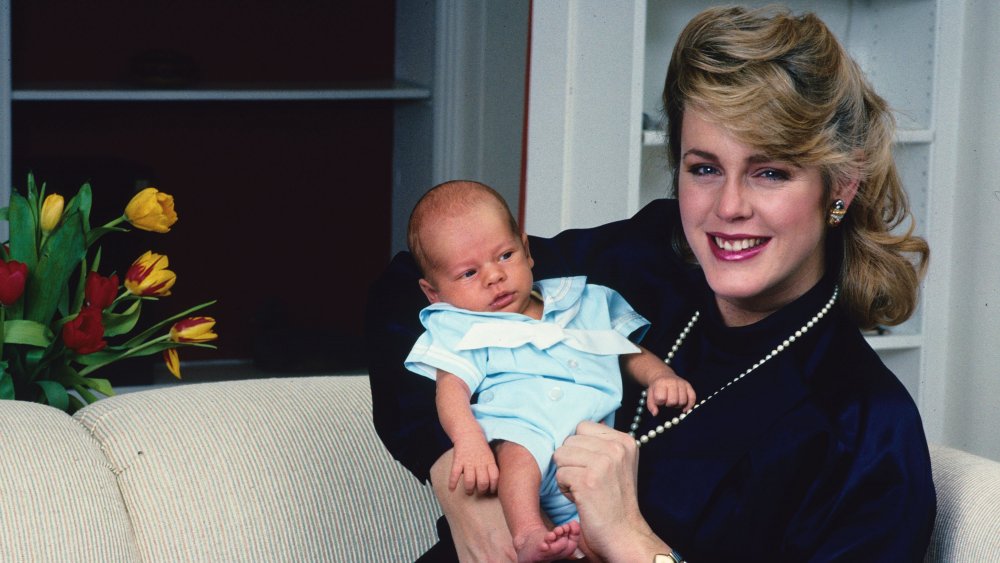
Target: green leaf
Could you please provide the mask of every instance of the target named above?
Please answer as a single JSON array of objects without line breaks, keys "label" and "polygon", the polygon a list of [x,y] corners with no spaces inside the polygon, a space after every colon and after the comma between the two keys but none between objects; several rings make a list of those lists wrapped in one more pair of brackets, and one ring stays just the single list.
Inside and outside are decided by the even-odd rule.
[{"label": "green leaf", "polygon": [[97,378],[89,378],[83,377],[82,380],[86,386],[108,397],[116,395],[115,393],[109,381],[110,380]]},{"label": "green leaf", "polygon": [[7,361],[0,361],[0,400],[11,400],[15,399],[15,391],[12,377],[7,368]]},{"label": "green leaf", "polygon": [[65,217],[63,223],[52,232],[38,261],[36,269],[30,275],[25,299],[26,307],[24,318],[46,323],[52,319],[63,293],[68,291],[68,281],[74,270],[79,266],[85,254],[85,237],[82,224],[83,220],[79,211]]},{"label": "green leaf", "polygon": [[89,183],[84,183],[81,187],[76,195],[67,203],[65,215],[68,215],[73,212],[79,210],[83,220],[84,233],[89,232],[90,228],[90,216],[92,205],[92,190]]},{"label": "green leaf", "polygon": [[2,207],[4,208],[0,208],[0,220],[4,221],[8,220],[9,211],[9,207]]},{"label": "green leaf", "polygon": [[94,403],[100,399],[92,393],[83,385],[77,384],[78,385],[73,385],[73,389],[88,403]]},{"label": "green leaf", "polygon": [[38,260],[36,243],[37,225],[28,201],[18,193],[11,193],[10,198],[9,218],[10,228],[10,259],[26,264],[30,276],[34,273]]},{"label": "green leaf", "polygon": [[66,411],[69,409],[70,399],[69,395],[63,385],[55,381],[45,380],[41,380],[35,382],[41,389],[45,398],[45,402],[50,405],[61,410]]},{"label": "green leaf", "polygon": [[109,337],[127,333],[131,331],[135,326],[139,318],[141,310],[141,300],[135,300],[131,306],[122,313],[104,312],[102,318],[105,329],[105,337]]},{"label": "green leaf", "polygon": [[71,414],[84,407],[85,403],[75,396],[70,395],[69,400],[70,398],[70,407],[67,412]]},{"label": "green leaf", "polygon": [[[38,190],[33,173],[29,173],[28,178],[28,189],[27,198],[35,223],[37,224],[39,217],[41,199]],[[42,192],[44,195],[45,185],[43,182]]]},{"label": "green leaf", "polygon": [[78,276],[75,294],[72,303],[69,303],[69,296],[67,291],[66,296],[65,304],[61,298],[59,308],[60,315],[64,317],[69,315],[70,311],[77,312],[81,310],[85,299],[86,279],[88,271],[86,257],[86,252],[78,270]]},{"label": "green leaf", "polygon": [[46,349],[38,348],[33,348],[24,353],[24,373],[36,373],[39,365],[45,355]]},{"label": "green leaf", "polygon": [[48,347],[54,341],[54,335],[50,329],[45,325],[34,321],[26,320],[10,320],[4,322],[3,332],[6,343],[15,344],[22,344],[44,348]]},{"label": "green leaf", "polygon": [[89,354],[77,356],[75,361],[85,366],[100,365],[105,365],[117,360],[122,356],[124,351],[112,347],[108,347],[103,350]]}]

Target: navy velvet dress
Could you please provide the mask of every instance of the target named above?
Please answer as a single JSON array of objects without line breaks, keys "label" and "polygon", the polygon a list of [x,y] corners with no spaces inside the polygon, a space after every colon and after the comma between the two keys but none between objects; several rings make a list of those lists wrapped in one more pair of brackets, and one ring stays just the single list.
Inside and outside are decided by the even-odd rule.
[{"label": "navy velvet dress", "polygon": [[[655,532],[690,561],[922,561],[935,517],[935,499],[927,445],[917,410],[906,390],[875,354],[856,327],[838,307],[782,353],[708,401],[685,420],[640,448],[639,507]],[[590,282],[616,288],[652,325],[642,344],[662,358],[697,309],[702,315],[671,362],[676,371],[692,383],[700,399],[707,397],[759,360],[818,312],[833,293],[834,276],[829,276],[796,301],[752,326],[729,328],[723,324],[701,271],[681,260],[670,244],[680,226],[676,200],[658,200],[630,219],[591,229],[569,230],[551,239],[530,238],[536,279],[585,274]],[[419,478],[426,480],[431,464],[452,445],[438,423],[434,405],[434,382],[408,374],[401,363],[422,330],[417,315],[426,302],[417,285],[419,273],[408,254],[397,255],[369,293],[367,328],[375,429],[394,456]],[[640,390],[627,378],[617,427],[626,430],[635,413]],[[439,521],[442,542],[426,555],[425,560],[452,560],[455,556],[444,518]],[[645,411],[641,432],[658,424]]]}]

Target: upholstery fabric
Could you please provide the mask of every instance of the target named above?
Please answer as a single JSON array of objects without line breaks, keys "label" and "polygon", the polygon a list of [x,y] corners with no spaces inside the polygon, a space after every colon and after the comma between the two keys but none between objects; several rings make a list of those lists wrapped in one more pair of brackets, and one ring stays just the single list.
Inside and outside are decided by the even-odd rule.
[{"label": "upholstery fabric", "polygon": [[[0,538],[0,562],[154,562],[413,561],[435,542],[434,519],[441,512],[432,494],[388,455],[372,428],[369,382],[363,375],[238,381],[174,386],[128,394],[94,403],[72,418],[52,407],[16,401],[0,401],[0,524],[6,532]],[[932,443],[930,448],[939,510],[926,562],[1000,561],[1000,463]]]},{"label": "upholstery fabric", "polygon": [[86,430],[61,411],[40,404],[0,400],[0,496],[0,561],[63,561],[100,563],[138,560],[125,503],[118,492],[113,468],[101,452],[99,444],[88,435]]},{"label": "upholstery fabric", "polygon": [[389,456],[375,435],[371,420],[370,393],[366,377],[345,376],[241,381],[178,386],[122,395],[96,403],[80,411],[76,417],[97,439],[118,476],[124,502],[132,518],[138,547],[144,561],[369,561],[414,560],[435,541],[434,520],[440,512],[433,495]]},{"label": "upholstery fabric", "polygon": [[965,452],[940,445],[931,444],[932,468],[937,495],[938,511],[930,546],[925,562],[963,562],[1000,561],[1000,463]]}]

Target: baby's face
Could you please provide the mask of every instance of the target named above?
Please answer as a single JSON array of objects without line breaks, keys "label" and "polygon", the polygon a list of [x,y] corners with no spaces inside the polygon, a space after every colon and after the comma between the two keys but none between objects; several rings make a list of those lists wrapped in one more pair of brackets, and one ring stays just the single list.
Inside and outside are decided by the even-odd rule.
[{"label": "baby's face", "polygon": [[539,319],[542,306],[531,298],[533,261],[528,251],[526,236],[513,233],[505,219],[493,210],[482,206],[457,216],[448,217],[429,225],[421,238],[425,252],[433,265],[432,270],[419,284],[431,303],[443,302],[471,311],[508,312],[523,314]]}]

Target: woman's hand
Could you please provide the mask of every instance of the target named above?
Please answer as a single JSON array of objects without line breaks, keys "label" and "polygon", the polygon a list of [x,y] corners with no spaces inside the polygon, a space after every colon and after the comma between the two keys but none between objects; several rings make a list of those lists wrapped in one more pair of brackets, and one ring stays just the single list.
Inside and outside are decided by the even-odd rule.
[{"label": "woman's hand", "polygon": [[447,519],[460,561],[507,562],[516,561],[516,554],[499,500],[496,496],[468,495],[462,487],[449,488],[449,478],[452,466],[453,450],[449,450],[439,458],[431,468],[430,474],[433,489]]},{"label": "woman's hand", "polygon": [[638,461],[638,449],[633,438],[602,424],[586,421],[578,425],[576,434],[568,438],[554,454],[554,460],[557,465],[556,479],[560,488],[577,506],[584,538],[588,547],[600,558],[613,561],[630,561],[651,560],[656,553],[669,553],[669,549],[651,530],[639,511],[636,486]]}]

